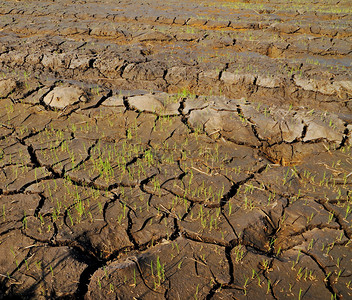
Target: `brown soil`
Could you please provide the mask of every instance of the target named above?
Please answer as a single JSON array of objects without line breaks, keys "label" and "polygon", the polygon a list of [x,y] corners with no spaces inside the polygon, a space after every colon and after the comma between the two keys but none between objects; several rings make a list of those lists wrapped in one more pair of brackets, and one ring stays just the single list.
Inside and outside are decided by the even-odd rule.
[{"label": "brown soil", "polygon": [[5,1],[0,2],[0,299],[346,299],[352,298],[352,135],[352,9],[348,0],[334,1],[326,0],[307,5],[300,1],[125,1]]}]

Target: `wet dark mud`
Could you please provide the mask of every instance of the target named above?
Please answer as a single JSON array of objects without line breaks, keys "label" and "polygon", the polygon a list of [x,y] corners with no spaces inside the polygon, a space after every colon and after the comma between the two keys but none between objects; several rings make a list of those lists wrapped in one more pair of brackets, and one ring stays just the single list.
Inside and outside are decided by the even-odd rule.
[{"label": "wet dark mud", "polygon": [[349,1],[324,1],[307,6],[300,1],[208,1],[51,1],[1,1],[0,9],[0,299],[346,299],[350,299],[352,292],[352,148],[351,8]]}]

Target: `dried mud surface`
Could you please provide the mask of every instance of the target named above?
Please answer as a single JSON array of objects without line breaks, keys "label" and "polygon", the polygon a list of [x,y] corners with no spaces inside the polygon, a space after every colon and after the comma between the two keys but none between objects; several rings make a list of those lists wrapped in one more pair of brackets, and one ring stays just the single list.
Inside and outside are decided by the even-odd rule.
[{"label": "dried mud surface", "polygon": [[0,299],[259,299],[350,299],[352,294],[352,189],[352,78],[351,74],[352,12],[349,1],[327,1],[305,5],[300,1],[256,1],[251,3],[236,1],[66,1],[1,1],[0,9]]}]

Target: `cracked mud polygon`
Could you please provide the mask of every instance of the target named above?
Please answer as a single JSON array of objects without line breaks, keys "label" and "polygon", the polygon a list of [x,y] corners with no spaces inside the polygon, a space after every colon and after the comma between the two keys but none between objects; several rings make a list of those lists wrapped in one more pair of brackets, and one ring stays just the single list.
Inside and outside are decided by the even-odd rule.
[{"label": "cracked mud polygon", "polygon": [[300,0],[254,1],[95,1],[16,1],[4,0],[0,5],[0,299],[350,299],[352,295],[352,149],[352,8],[349,0],[334,1],[328,0],[306,4]]}]

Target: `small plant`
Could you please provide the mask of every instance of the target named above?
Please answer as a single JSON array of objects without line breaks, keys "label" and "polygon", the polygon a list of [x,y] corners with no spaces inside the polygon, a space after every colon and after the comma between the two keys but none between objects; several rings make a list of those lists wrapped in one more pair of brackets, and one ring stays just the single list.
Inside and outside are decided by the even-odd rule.
[{"label": "small plant", "polygon": [[136,270],[134,267],[133,272],[133,282],[132,286],[134,286],[135,288],[136,284]]},{"label": "small plant", "polygon": [[248,285],[249,277],[244,276],[245,280],[243,287],[244,295],[247,295],[247,289]]},{"label": "small plant", "polygon": [[199,287],[199,283],[196,287],[196,291],[194,295],[194,299],[197,300],[198,299]]},{"label": "small plant", "polygon": [[270,294],[269,293],[271,290],[271,282],[269,279],[267,285],[267,290],[266,294]]},{"label": "small plant", "polygon": [[299,300],[303,299],[301,298],[302,296],[302,291],[303,291],[300,287],[298,298]]},{"label": "small plant", "polygon": [[295,266],[298,264],[299,260],[299,259],[302,254],[302,253],[300,249],[299,251],[295,262],[294,260],[292,265],[291,270],[294,270]]}]

